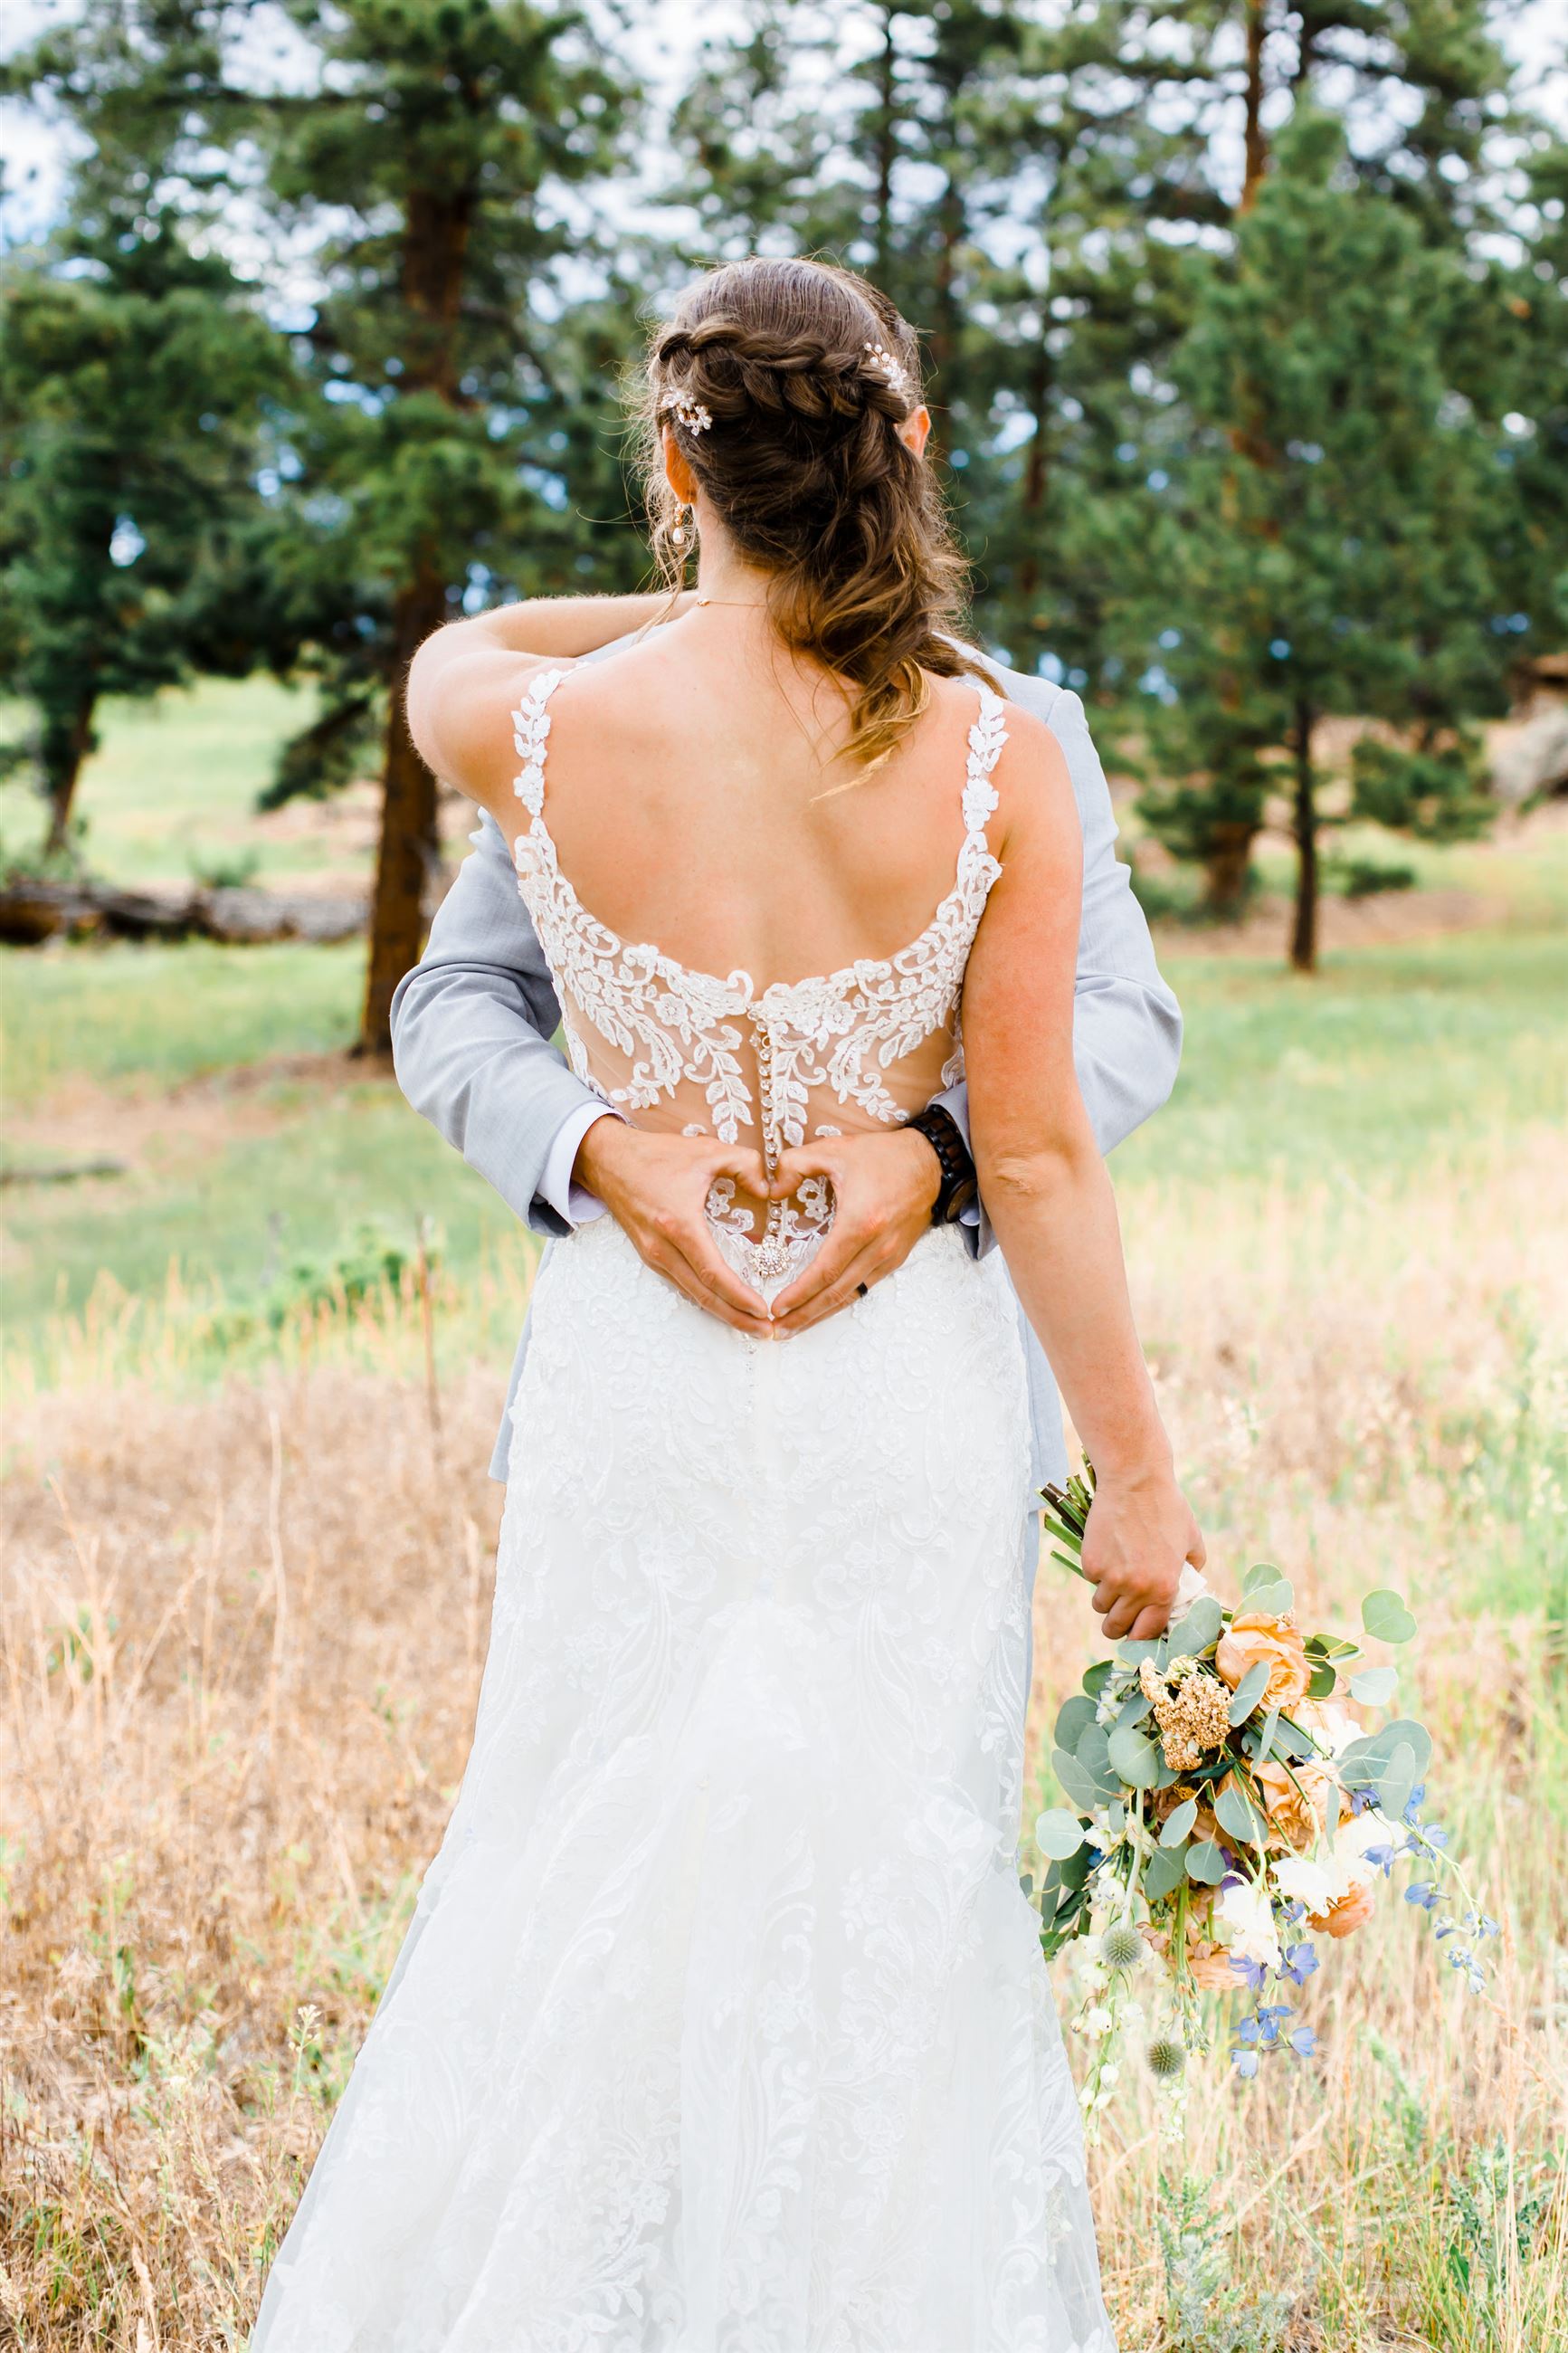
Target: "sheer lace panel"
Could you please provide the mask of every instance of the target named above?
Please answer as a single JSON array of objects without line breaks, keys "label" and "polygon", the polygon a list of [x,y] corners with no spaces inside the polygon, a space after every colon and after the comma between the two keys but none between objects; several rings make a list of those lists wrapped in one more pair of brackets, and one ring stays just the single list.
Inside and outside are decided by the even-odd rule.
[{"label": "sheer lace panel", "polygon": [[[964,969],[989,891],[1001,871],[985,834],[998,800],[991,777],[1006,735],[1004,701],[980,682],[963,789],[963,832],[953,885],[920,936],[889,959],[865,957],[833,973],[771,985],[760,992],[744,969],[721,976],[689,968],[650,944],[626,942],[586,910],[562,868],[543,815],[551,696],[563,673],[554,669],[537,675],[514,717],[515,746],[523,764],[513,786],[531,820],[513,846],[520,885],[557,988],[573,1068],[585,1083],[618,1110],[665,1125],[680,1117],[682,1132],[757,1145],[771,1170],[784,1149],[845,1130],[900,1124],[963,1074],[959,1008]],[[819,1187],[770,1211],[759,1271],[775,1279],[826,1222],[830,1207]],[[729,1186],[710,1206],[731,1232],[744,1235],[751,1221]]]}]

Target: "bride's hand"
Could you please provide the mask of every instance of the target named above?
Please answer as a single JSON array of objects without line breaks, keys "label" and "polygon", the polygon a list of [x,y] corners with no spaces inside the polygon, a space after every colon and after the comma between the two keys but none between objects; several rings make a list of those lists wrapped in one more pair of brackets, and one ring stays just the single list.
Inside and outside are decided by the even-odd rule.
[{"label": "bride's hand", "polygon": [[753,1338],[772,1339],[775,1328],[766,1303],[731,1267],[717,1248],[705,1207],[713,1180],[729,1175],[755,1198],[766,1198],[768,1181],[765,1164],[759,1153],[725,1145],[710,1137],[691,1137],[637,1129],[619,1117],[597,1118],[582,1139],[573,1176],[605,1205],[647,1264],[669,1281],[700,1308]]},{"label": "bride's hand", "polygon": [[1169,1469],[1114,1476],[1100,1471],[1082,1546],[1082,1571],[1095,1587],[1091,1607],[1102,1615],[1104,1633],[1111,1641],[1153,1639],[1166,1627],[1184,1563],[1201,1570],[1206,1557],[1205,1543],[1190,1506]]}]

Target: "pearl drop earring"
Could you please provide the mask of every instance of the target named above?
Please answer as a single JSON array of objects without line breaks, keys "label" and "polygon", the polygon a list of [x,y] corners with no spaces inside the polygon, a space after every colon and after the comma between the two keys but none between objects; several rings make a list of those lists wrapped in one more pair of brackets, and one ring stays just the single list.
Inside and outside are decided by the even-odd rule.
[{"label": "pearl drop earring", "polygon": [[669,535],[672,547],[679,553],[683,553],[695,541],[695,526],[689,527],[684,521],[674,523]]}]

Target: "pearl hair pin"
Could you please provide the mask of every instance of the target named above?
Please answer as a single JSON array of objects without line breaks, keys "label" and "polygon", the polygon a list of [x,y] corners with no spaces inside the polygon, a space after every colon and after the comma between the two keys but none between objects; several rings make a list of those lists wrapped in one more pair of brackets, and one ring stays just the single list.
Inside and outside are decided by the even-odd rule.
[{"label": "pearl hair pin", "polygon": [[684,392],[670,392],[660,404],[661,414],[673,414],[680,425],[695,436],[711,428],[713,421],[710,411],[692,396]]},{"label": "pearl hair pin", "polygon": [[889,388],[901,397],[909,397],[909,383],[906,371],[894,353],[882,343],[868,340],[862,347],[868,355],[867,364],[869,369],[881,376]]}]

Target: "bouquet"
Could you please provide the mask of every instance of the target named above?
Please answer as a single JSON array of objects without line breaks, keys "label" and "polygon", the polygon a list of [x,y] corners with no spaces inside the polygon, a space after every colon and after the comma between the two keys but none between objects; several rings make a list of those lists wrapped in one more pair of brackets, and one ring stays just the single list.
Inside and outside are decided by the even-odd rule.
[{"label": "bouquet", "polygon": [[[1047,1866],[1036,1899],[1047,1958],[1078,1938],[1096,1938],[1086,1998],[1071,2024],[1094,2048],[1080,2097],[1090,2138],[1118,2077],[1128,2035],[1142,2032],[1148,2066],[1164,2094],[1164,2129],[1180,2135],[1189,2056],[1208,2048],[1206,1994],[1242,1996],[1229,2053],[1237,2076],[1252,2080],[1268,2053],[1310,2054],[1318,2045],[1290,1997],[1321,1965],[1317,1938],[1343,1939],[1371,1917],[1380,1883],[1408,1867],[1403,1899],[1427,1915],[1454,1969],[1476,1990],[1485,1983],[1478,1949],[1499,1927],[1470,1902],[1441,1828],[1423,1819],[1430,1736],[1415,1718],[1398,1715],[1369,1731],[1343,1702],[1382,1712],[1395,1697],[1396,1669],[1363,1664],[1357,1642],[1298,1629],[1289,1579],[1263,1563],[1246,1572],[1239,1608],[1226,1608],[1194,1570],[1184,1570],[1170,1624],[1157,1640],[1121,1641],[1113,1658],[1092,1664],[1057,1717],[1052,1766],[1070,1805],[1040,1814],[1034,1838]],[[1042,1493],[1054,1558],[1081,1576],[1081,1547],[1095,1483],[1087,1461],[1082,1475]],[[1362,1602],[1363,1629],[1373,1641],[1402,1645],[1416,1631],[1399,1595],[1379,1589]],[[1135,1974],[1152,1951],[1161,1967],[1153,2020],[1135,1995]]]}]

